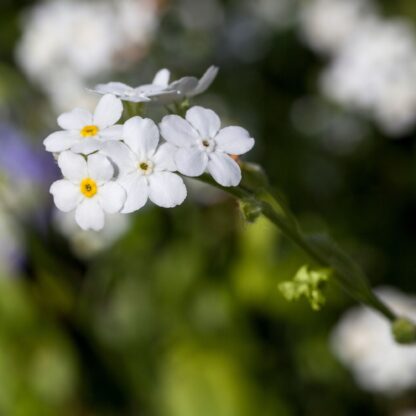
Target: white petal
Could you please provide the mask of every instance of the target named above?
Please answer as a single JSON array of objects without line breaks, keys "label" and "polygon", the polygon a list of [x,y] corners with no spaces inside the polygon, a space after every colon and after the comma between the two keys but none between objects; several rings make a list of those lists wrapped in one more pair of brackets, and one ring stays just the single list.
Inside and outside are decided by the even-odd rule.
[{"label": "white petal", "polygon": [[150,101],[157,102],[161,104],[168,104],[175,101],[180,97],[177,91],[173,90],[171,90],[165,89],[167,90],[156,91],[152,91],[143,93]]},{"label": "white petal", "polygon": [[198,133],[191,125],[191,124],[184,119],[176,115],[168,115],[163,118],[160,124],[161,133],[165,140],[179,147],[189,147],[196,143],[199,138],[200,138]]},{"label": "white petal", "polygon": [[102,184],[112,179],[114,175],[114,170],[113,166],[107,157],[103,155],[99,154],[93,154],[88,157],[87,163],[88,171],[88,176],[93,179],[99,184]]},{"label": "white petal", "polygon": [[144,119],[137,116],[125,121],[123,132],[123,138],[126,144],[138,155],[142,157],[152,156],[156,149],[159,139],[159,131],[155,123],[150,119]]},{"label": "white petal", "polygon": [[94,87],[93,91],[97,92],[101,94],[108,94],[123,95],[131,92],[135,90],[131,87],[123,83],[119,82],[110,82],[106,84],[99,84]]},{"label": "white petal", "polygon": [[120,211],[123,213],[130,213],[135,211],[141,208],[146,204],[148,197],[149,192],[147,179],[143,176],[136,173],[132,173],[122,178],[120,181],[121,184],[126,191],[127,197],[123,209]]},{"label": "white petal", "polygon": [[170,72],[168,69],[164,68],[164,69],[159,70],[156,74],[152,82],[152,84],[163,86],[165,86],[164,87],[168,85],[170,77]]},{"label": "white petal", "polygon": [[61,152],[69,149],[76,143],[81,139],[78,133],[76,133],[65,131],[59,131],[51,134],[43,141],[46,151],[53,152]]},{"label": "white petal", "polygon": [[199,133],[202,138],[212,138],[216,135],[222,125],[218,116],[214,111],[199,106],[195,106],[188,110],[186,114],[186,118]]},{"label": "white petal", "polygon": [[184,77],[176,81],[175,81],[169,85],[169,89],[176,91],[180,94],[182,95],[186,95],[191,91],[192,91],[197,87],[198,83],[198,82],[197,78],[187,76],[189,77]]},{"label": "white petal", "polygon": [[200,79],[196,88],[187,95],[191,97],[200,94],[206,91],[212,83],[216,77],[218,72],[218,67],[212,66],[207,69],[207,70]]},{"label": "white petal", "polygon": [[93,124],[98,126],[101,130],[115,124],[120,118],[123,110],[122,102],[117,98],[113,95],[107,94],[102,97],[98,103],[94,113]]},{"label": "white petal", "polygon": [[138,94],[142,94],[146,96],[149,96],[160,93],[162,94],[166,92],[167,90],[165,86],[163,86],[155,84],[145,84],[140,86],[135,89],[137,95]]},{"label": "white petal", "polygon": [[131,94],[125,95],[119,97],[124,101],[127,101],[137,103],[145,102],[149,102],[152,100],[145,95],[138,93]]},{"label": "white petal", "polygon": [[229,156],[227,154],[214,152],[209,155],[208,170],[217,183],[223,186],[236,186],[240,183],[241,179],[241,171],[239,165]]},{"label": "white petal", "polygon": [[84,127],[92,124],[93,119],[92,114],[88,111],[80,108],[76,108],[69,112],[64,113],[59,116],[57,122],[60,127],[65,130],[80,130]]},{"label": "white petal", "polygon": [[78,224],[82,229],[87,230],[92,230],[97,231],[101,230],[104,226],[105,219],[103,210],[99,204],[97,197],[93,198],[85,198],[78,206],[75,213],[75,219]]},{"label": "white petal", "polygon": [[101,130],[99,132],[99,137],[104,139],[105,140],[120,140],[122,139],[123,131],[123,125],[121,125],[117,124]]},{"label": "white petal", "polygon": [[60,154],[58,160],[58,164],[61,170],[64,177],[74,183],[78,183],[84,178],[88,175],[87,164],[83,156],[74,153],[70,151],[67,151]]},{"label": "white petal", "polygon": [[250,137],[248,131],[240,127],[235,126],[232,126],[221,129],[217,136],[215,137],[215,141],[217,144],[218,149],[229,154],[241,155],[249,151],[254,145],[254,139]]},{"label": "white petal", "polygon": [[57,181],[52,184],[50,188],[50,192],[53,196],[54,202],[58,209],[64,212],[69,212],[75,209],[82,199],[79,186],[75,185],[67,180],[63,179]]},{"label": "white petal", "polygon": [[70,150],[76,153],[87,155],[88,155],[101,149],[102,145],[103,145],[103,141],[99,139],[87,138],[82,138],[73,145]]},{"label": "white petal", "polygon": [[149,199],[158,206],[166,208],[171,208],[180,204],[185,200],[187,193],[186,188],[181,177],[176,174],[169,172],[157,172],[149,176],[149,186],[150,190],[149,195]]},{"label": "white petal", "polygon": [[196,146],[191,148],[186,148],[178,149],[175,155],[175,159],[177,170],[181,173],[185,175],[194,177],[199,176],[204,172],[207,166],[208,161],[208,157],[207,153],[199,150]]},{"label": "white petal", "polygon": [[174,158],[178,148],[170,143],[164,143],[160,145],[152,159],[155,165],[155,170],[158,171],[166,170],[167,171],[173,171],[177,170],[176,165]]},{"label": "white petal", "polygon": [[122,142],[118,141],[109,141],[104,143],[100,153],[108,157],[116,166],[119,174],[129,173],[137,170],[137,161],[134,154],[131,151],[129,147]]},{"label": "white petal", "polygon": [[98,197],[100,201],[100,204],[105,212],[112,214],[119,212],[122,209],[126,199],[126,192],[122,186],[115,182],[109,182],[99,187],[98,193]]}]

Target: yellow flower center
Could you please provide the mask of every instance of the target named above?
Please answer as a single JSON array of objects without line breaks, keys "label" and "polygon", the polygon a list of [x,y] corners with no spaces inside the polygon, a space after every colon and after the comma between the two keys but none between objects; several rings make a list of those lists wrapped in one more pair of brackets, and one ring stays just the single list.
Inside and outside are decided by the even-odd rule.
[{"label": "yellow flower center", "polygon": [[97,135],[97,134],[99,130],[98,126],[94,125],[88,125],[84,127],[83,128],[81,131],[81,136],[86,137],[91,137]]},{"label": "yellow flower center", "polygon": [[150,175],[153,171],[154,166],[152,162],[152,161],[147,160],[149,161],[143,161],[137,164],[137,167],[140,172],[144,175]]},{"label": "yellow flower center", "polygon": [[92,198],[97,192],[97,185],[95,181],[90,178],[86,178],[82,180],[80,187],[81,193],[88,198]]}]

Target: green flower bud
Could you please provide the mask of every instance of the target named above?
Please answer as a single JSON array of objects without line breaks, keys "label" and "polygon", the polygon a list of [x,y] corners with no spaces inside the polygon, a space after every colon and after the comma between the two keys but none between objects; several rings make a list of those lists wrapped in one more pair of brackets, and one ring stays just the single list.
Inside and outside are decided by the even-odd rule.
[{"label": "green flower bud", "polygon": [[410,344],[416,342],[416,326],[413,322],[406,318],[401,317],[396,319],[392,324],[392,331],[394,338],[398,343],[403,344]]},{"label": "green flower bud", "polygon": [[244,218],[247,222],[251,223],[255,222],[262,212],[262,210],[257,201],[253,198],[244,198],[239,201],[239,205]]},{"label": "green flower bud", "polygon": [[291,281],[284,282],[279,285],[279,289],[285,298],[290,301],[298,299],[303,296],[308,300],[313,310],[319,310],[325,304],[326,299],[323,293],[331,274],[331,269],[316,269],[314,270],[305,265],[301,267],[294,277]]}]

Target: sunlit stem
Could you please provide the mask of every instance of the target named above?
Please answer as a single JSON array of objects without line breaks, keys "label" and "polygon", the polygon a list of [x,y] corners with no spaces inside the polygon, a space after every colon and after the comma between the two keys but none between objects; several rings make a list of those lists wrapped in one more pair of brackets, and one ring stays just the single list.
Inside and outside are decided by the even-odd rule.
[{"label": "sunlit stem", "polygon": [[[275,195],[263,186],[255,190],[251,189],[245,185],[243,180],[241,185],[237,187],[223,187],[219,185],[207,175],[197,178],[224,191],[240,200],[247,201],[255,206],[267,218],[289,239],[320,266],[332,269],[334,272],[335,281],[351,296],[356,300],[367,305],[376,310],[393,323],[397,318],[393,311],[378,298],[371,289],[361,269],[344,253],[339,248],[335,248],[327,255],[312,244],[308,238],[300,229],[293,215],[289,210],[284,202],[279,200]],[[349,268],[353,272],[348,276]],[[326,243],[328,247],[330,243]]]}]

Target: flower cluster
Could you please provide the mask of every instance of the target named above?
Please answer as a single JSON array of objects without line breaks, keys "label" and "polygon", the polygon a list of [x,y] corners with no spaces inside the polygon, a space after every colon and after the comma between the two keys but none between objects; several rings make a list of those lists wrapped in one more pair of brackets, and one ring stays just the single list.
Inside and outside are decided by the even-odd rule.
[{"label": "flower cluster", "polygon": [[218,68],[211,65],[199,80],[195,77],[188,76],[172,82],[170,82],[170,71],[165,68],[158,71],[150,84],[145,84],[138,87],[132,87],[123,83],[117,82],[110,82],[106,84],[98,84],[91,91],[100,94],[112,94],[125,101],[136,102],[144,102],[157,101],[167,103],[177,100],[179,98],[190,98],[202,93],[211,85],[217,74]]},{"label": "flower cluster", "polygon": [[[171,208],[181,204],[187,196],[187,190],[181,175],[195,177],[207,172],[222,186],[237,186],[241,180],[241,171],[235,156],[248,152],[254,146],[254,140],[245,129],[236,126],[222,127],[220,119],[214,111],[197,106],[191,107],[186,113],[185,118],[171,114],[164,117],[158,126],[152,119],[135,116],[129,119],[123,124],[117,124],[122,116],[123,108],[122,101],[113,94],[104,94],[93,113],[77,108],[58,117],[58,125],[63,129],[49,135],[44,141],[46,150],[55,154],[64,178],[52,184],[50,191],[58,208],[65,212],[75,211],[75,220],[82,229],[101,230],[104,226],[105,214],[131,213],[143,207],[149,200],[160,207]],[[169,84],[166,72],[159,72],[158,77],[164,78],[165,91],[175,91],[176,97],[190,96],[206,88],[216,74],[216,68],[211,67],[201,79],[186,77],[178,82]],[[146,95],[146,100],[160,102],[161,93],[153,100],[153,94]],[[193,84],[192,88],[184,90],[182,86],[187,82]],[[126,95],[125,91],[116,95],[124,99]],[[110,87],[121,84],[109,83]],[[175,89],[179,82],[181,89]]]},{"label": "flower cluster", "polygon": [[157,0],[103,0],[99,1],[69,0],[49,1],[37,1],[30,7],[23,11],[21,26],[22,35],[16,46],[16,59],[23,72],[45,93],[56,111],[62,111],[75,103],[89,106],[93,104],[93,97],[86,94],[85,90],[91,79],[98,78],[131,64],[137,64],[146,53],[158,27],[160,4]]},{"label": "flower cluster", "polygon": [[408,133],[416,124],[416,90],[412,87],[416,74],[416,31],[412,22],[403,18],[389,19],[382,16],[372,0],[311,0],[302,6],[300,28],[304,41],[311,47],[329,58],[329,62],[320,78],[320,88],[323,94],[332,101],[360,115],[365,114],[377,123],[380,128],[389,136],[398,137]]}]

